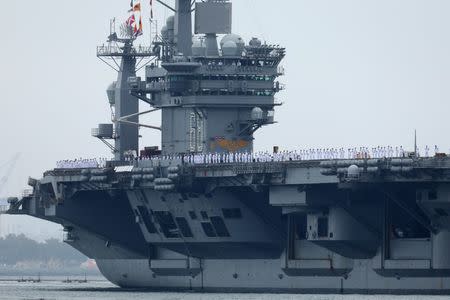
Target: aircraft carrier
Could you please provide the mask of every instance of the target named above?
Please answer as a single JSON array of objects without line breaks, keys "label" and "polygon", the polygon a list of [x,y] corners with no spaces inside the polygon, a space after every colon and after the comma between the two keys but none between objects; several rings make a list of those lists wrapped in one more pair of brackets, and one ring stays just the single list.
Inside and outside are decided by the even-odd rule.
[{"label": "aircraft carrier", "polygon": [[[298,158],[261,160],[252,156],[255,131],[274,123],[274,111],[279,104],[274,97],[284,86],[277,81],[283,73],[280,63],[286,54],[283,47],[265,43],[256,38],[248,42],[231,32],[232,3],[226,0],[206,1],[176,0],[174,8],[166,4],[174,13],[154,38],[151,47],[137,46],[136,28],[117,34],[113,29],[107,43],[97,48],[97,56],[118,71],[118,78],[108,87],[107,94],[112,111],[112,124],[100,124],[91,133],[111,148],[115,157],[100,166],[62,166],[45,172],[42,179],[28,179],[33,191],[22,198],[10,198],[8,214],[24,214],[61,224],[64,228],[66,242],[95,261],[105,277],[120,287],[171,290],[316,293],[450,293],[450,160],[444,153],[422,159],[414,152],[375,158],[365,154],[349,158],[323,158],[304,160]],[[161,130],[161,148],[139,146],[140,129]],[[141,124],[139,118],[146,113],[161,113],[161,126]],[[142,66],[145,74],[139,78],[136,73]]]}]

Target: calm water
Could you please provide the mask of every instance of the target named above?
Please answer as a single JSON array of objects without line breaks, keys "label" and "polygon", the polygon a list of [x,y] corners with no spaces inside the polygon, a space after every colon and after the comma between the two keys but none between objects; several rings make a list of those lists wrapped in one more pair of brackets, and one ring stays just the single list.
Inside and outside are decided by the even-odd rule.
[{"label": "calm water", "polygon": [[38,283],[21,283],[13,281],[0,281],[0,300],[6,300],[25,299],[29,300],[40,299],[52,299],[65,300],[73,299],[92,300],[103,299],[107,300],[138,299],[167,300],[273,300],[359,300],[385,300],[389,299],[402,300],[426,300],[430,299],[435,300],[441,299],[449,300],[450,296],[384,296],[338,295],[297,295],[245,294],[211,294],[189,293],[159,293],[136,291],[124,291],[105,281],[91,281],[87,283],[64,283],[56,279],[52,281],[46,281]]}]

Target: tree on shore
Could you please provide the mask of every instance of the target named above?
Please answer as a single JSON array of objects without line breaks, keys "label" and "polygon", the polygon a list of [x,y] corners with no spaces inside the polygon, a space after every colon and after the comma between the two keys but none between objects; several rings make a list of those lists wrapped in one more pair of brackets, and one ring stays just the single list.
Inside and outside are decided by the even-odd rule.
[{"label": "tree on shore", "polygon": [[0,238],[0,265],[14,265],[19,262],[24,261],[42,261],[46,262],[52,260],[66,261],[80,264],[88,259],[82,254],[68,245],[55,239],[50,239],[42,243],[37,242],[26,237],[26,236],[22,234],[20,235],[10,235],[4,238]]}]

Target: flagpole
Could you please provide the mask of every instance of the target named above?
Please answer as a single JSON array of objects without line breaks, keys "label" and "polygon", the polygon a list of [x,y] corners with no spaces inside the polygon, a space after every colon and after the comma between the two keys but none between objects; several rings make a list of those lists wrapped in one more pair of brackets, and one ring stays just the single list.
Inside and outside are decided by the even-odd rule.
[{"label": "flagpole", "polygon": [[150,27],[149,29],[150,43],[150,47],[151,45],[153,40],[151,39],[153,39],[152,35],[153,23],[153,5],[152,0],[149,0],[150,7],[150,11],[149,26]]},{"label": "flagpole", "polygon": [[415,128],[414,135],[414,151],[416,159],[418,157],[417,148],[417,131]]}]

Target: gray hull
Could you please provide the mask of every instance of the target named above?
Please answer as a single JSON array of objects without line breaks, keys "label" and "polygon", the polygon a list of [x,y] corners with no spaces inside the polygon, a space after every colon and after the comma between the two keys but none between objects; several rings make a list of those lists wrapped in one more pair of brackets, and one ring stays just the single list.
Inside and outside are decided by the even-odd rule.
[{"label": "gray hull", "polygon": [[181,276],[173,276],[169,277],[155,276],[148,268],[148,260],[118,260],[97,260],[97,264],[103,275],[111,282],[121,287],[132,288],[142,288],[160,290],[190,290],[214,292],[273,292],[296,293],[324,293],[395,294],[450,294],[450,278],[386,278],[380,276],[371,269],[372,260],[356,260],[353,271],[349,274],[347,279],[340,277],[289,277],[282,272],[280,260],[203,260],[203,272],[194,278]]},{"label": "gray hull", "polygon": [[[380,174],[363,173],[357,178],[338,177],[325,168],[347,162],[343,161],[229,164],[214,166],[181,166],[174,168],[163,162],[158,166],[150,166],[148,162],[139,162],[139,170],[177,171],[180,179],[188,174],[201,184],[192,183],[188,189],[180,185],[179,190],[160,191],[156,183],[142,181],[137,185],[135,173],[115,174],[110,170],[99,170],[109,176],[108,181],[100,184],[85,181],[84,170],[58,170],[49,172],[39,185],[39,191],[47,192],[26,197],[9,213],[24,213],[62,224],[67,232],[65,241],[88,256],[96,260],[101,271],[107,279],[121,287],[175,290],[270,292],[311,293],[342,293],[445,294],[450,292],[450,260],[448,254],[450,247],[449,215],[450,173],[442,172],[439,178],[426,177],[433,170],[450,170],[450,159],[419,159],[406,174],[393,173],[391,166],[396,160],[383,160],[376,162],[385,175],[380,186]],[[48,197],[52,187],[64,184],[64,201],[58,204],[52,203],[49,197],[43,206],[40,197]],[[261,185],[260,171],[262,167],[269,180]],[[369,164],[366,159],[351,163]]]}]

